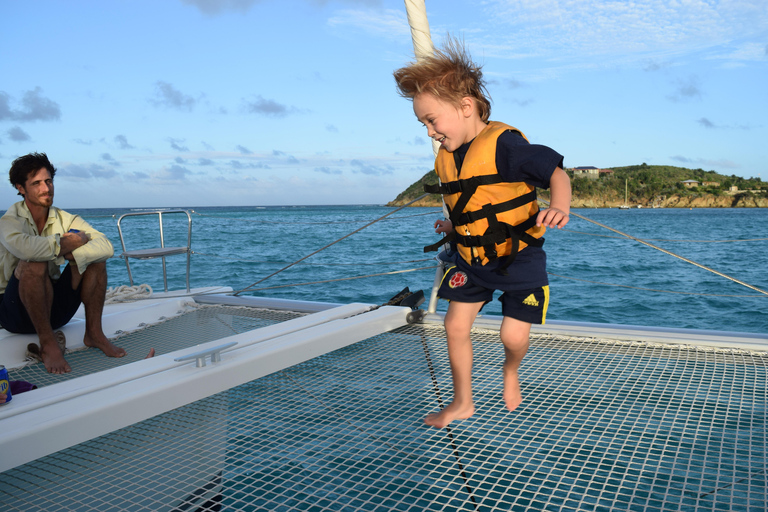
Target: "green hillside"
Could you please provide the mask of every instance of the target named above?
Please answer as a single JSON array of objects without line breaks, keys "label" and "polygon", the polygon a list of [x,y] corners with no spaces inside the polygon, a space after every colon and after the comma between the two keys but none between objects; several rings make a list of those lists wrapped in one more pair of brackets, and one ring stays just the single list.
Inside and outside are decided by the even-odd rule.
[{"label": "green hillside", "polygon": [[[763,185],[760,178],[743,178],[735,175],[727,176],[711,171],[705,171],[701,169],[690,169],[681,167],[648,165],[644,163],[639,165],[612,168],[614,174],[602,176],[598,179],[588,179],[582,178],[572,179],[572,188],[574,197],[597,196],[608,194],[617,194],[623,198],[626,179],[630,202],[649,202],[660,196],[701,194],[724,195],[734,185],[740,190],[762,189]],[[702,186],[687,189],[681,182],[686,180],[696,180],[700,182],[717,182],[717,186]]]},{"label": "green hillside", "polygon": [[[571,170],[565,169],[571,177],[574,205],[585,204],[598,204],[605,205],[623,203],[625,191],[625,179],[628,192],[628,203],[648,205],[657,203],[672,197],[685,199],[694,196],[698,197],[707,196],[717,197],[734,196],[731,187],[737,187],[739,196],[750,195],[763,196],[767,185],[758,178],[745,178],[734,175],[729,176],[710,171],[671,166],[648,165],[644,164],[611,168],[614,173],[602,173],[598,179],[592,179],[580,177],[574,178]],[[430,171],[395,198],[389,205],[398,206],[407,203],[423,194],[423,185],[438,183],[435,171]],[[418,206],[439,205],[441,200],[440,195],[432,195],[414,205]],[[700,182],[715,182],[719,185],[702,186],[691,188],[682,185],[684,180],[696,180]],[[548,199],[548,191],[540,191],[540,197]]]}]

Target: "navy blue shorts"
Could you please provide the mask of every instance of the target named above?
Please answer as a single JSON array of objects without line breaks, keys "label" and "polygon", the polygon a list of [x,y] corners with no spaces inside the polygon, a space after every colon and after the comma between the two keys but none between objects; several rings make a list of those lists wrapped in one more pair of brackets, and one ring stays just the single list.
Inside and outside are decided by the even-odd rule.
[{"label": "navy blue shorts", "polygon": [[[19,296],[19,282],[14,273],[10,279],[3,295],[0,295],[0,325],[9,332],[27,334],[34,334],[36,331]],[[72,278],[70,266],[68,264],[58,280],[52,283],[54,296],[51,313],[51,328],[57,329],[67,324],[72,318],[81,304],[80,289],[72,290]]]},{"label": "navy blue shorts", "polygon": [[[499,300],[502,304],[502,315],[532,324],[544,324],[549,301],[549,285],[531,289],[510,291],[504,291]],[[438,292],[438,297],[451,301],[470,303],[482,303],[486,304],[491,301],[495,290],[473,283],[471,274],[460,269],[456,266],[450,266],[445,273],[441,282]]]}]

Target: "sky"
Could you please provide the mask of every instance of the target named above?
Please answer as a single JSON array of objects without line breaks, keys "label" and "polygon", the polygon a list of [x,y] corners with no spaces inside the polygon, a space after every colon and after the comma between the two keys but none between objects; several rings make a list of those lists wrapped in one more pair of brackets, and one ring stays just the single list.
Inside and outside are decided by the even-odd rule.
[{"label": "sky", "polygon": [[[391,72],[415,59],[403,0],[38,0],[32,2],[0,0],[0,160],[7,170],[16,157],[32,152],[46,152],[57,169],[55,205],[65,208],[235,206],[246,205],[385,204],[433,167],[432,149],[424,127],[414,117],[411,103],[397,94]],[[474,60],[482,66],[492,100],[492,119],[510,124],[524,132],[531,142],[552,147],[565,157],[564,166],[673,165],[768,180],[768,0],[425,0],[432,38],[439,47],[449,34],[463,40]],[[20,199],[7,181],[0,188],[0,210]]]}]

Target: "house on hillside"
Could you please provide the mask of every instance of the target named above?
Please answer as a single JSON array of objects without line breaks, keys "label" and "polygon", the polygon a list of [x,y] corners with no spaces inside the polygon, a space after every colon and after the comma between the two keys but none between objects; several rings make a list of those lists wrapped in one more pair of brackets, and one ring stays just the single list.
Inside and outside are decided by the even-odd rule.
[{"label": "house on hillside", "polygon": [[719,182],[711,181],[703,181],[702,184],[702,186],[709,187],[719,187],[720,185],[720,183]]},{"label": "house on hillside", "polygon": [[584,178],[595,179],[599,178],[601,170],[593,166],[586,166],[584,167],[576,167],[572,168],[574,178]]},{"label": "house on hillside", "polygon": [[685,180],[681,182],[685,187],[690,188],[698,187],[700,183],[699,181],[690,179],[692,180]]}]

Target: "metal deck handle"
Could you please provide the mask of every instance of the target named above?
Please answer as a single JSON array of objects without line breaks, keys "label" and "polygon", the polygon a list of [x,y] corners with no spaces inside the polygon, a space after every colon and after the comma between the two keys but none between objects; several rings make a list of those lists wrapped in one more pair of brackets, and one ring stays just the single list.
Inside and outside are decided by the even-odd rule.
[{"label": "metal deck handle", "polygon": [[174,359],[177,362],[183,362],[192,360],[196,360],[196,367],[202,367],[206,366],[206,356],[211,355],[211,363],[221,362],[221,352],[226,349],[237,345],[237,342],[230,342],[225,344]]},{"label": "metal deck handle", "polygon": [[[145,259],[162,258],[163,279],[165,292],[168,292],[166,265],[166,257],[178,254],[186,254],[187,258],[186,277],[186,291],[190,294],[190,267],[191,245],[191,217],[188,211],[184,210],[156,210],[158,211],[137,212],[124,214],[120,216],[117,222],[118,233],[120,238],[123,251],[120,257],[125,260],[129,279],[131,286],[133,286],[133,278],[130,266],[130,258]],[[122,220],[127,217],[144,216],[147,215],[157,215],[159,223],[160,248],[133,250],[129,252],[126,248],[125,240],[122,229]],[[187,245],[179,247],[165,247],[163,224],[163,215],[176,214],[182,214],[186,215],[188,220],[187,237]]]}]

